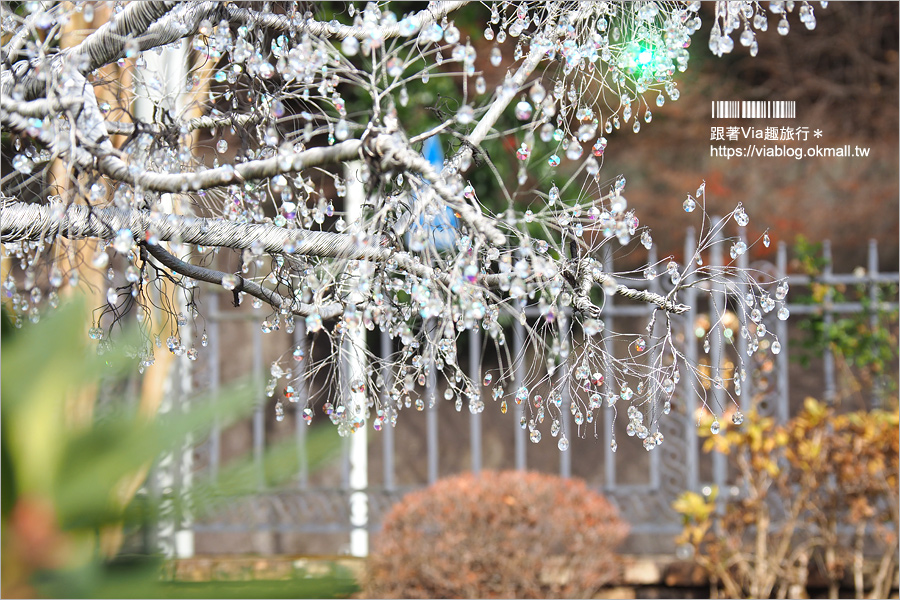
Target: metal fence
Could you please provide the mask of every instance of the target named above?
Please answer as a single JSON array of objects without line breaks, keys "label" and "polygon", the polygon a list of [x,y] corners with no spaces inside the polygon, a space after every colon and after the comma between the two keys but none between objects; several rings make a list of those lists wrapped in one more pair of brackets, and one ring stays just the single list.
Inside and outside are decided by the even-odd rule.
[{"label": "metal fence", "polygon": [[[417,485],[398,485],[396,435],[389,425],[369,439],[368,453],[378,457],[383,468],[380,485],[352,489],[349,444],[344,447],[338,482],[328,485],[313,484],[306,459],[308,427],[301,415],[305,390],[299,389],[299,408],[278,427],[293,427],[300,464],[296,479],[276,490],[260,488],[259,493],[231,505],[212,518],[192,522],[187,514],[179,516],[175,534],[256,534],[251,551],[263,553],[279,551],[265,539],[267,534],[346,534],[359,529],[378,531],[384,513],[405,493]],[[598,476],[592,483],[617,504],[635,534],[670,540],[680,529],[679,516],[671,510],[671,503],[684,489],[697,490],[708,484],[729,485],[727,456],[716,454],[707,457],[701,452],[695,413],[698,407],[687,376],[681,381],[683,402],[659,423],[666,442],[651,453],[640,452],[636,443],[624,443],[617,454],[610,449],[612,408],[603,407],[602,438],[592,445]],[[873,239],[868,246],[868,266],[865,273],[833,274],[829,242],[823,244],[825,267],[820,277],[787,274],[788,256],[785,243],[778,244],[775,263],[753,264],[777,277],[786,276],[792,288],[791,301],[798,289],[816,282],[829,286],[823,302],[816,304],[788,303],[791,320],[776,320],[772,312],[765,317],[783,347],[781,353],[753,365],[740,400],[785,422],[792,413],[789,376],[790,344],[789,321],[818,313],[826,324],[833,323],[836,315],[868,312],[871,325],[877,327],[880,312],[897,310],[896,298],[881,303],[878,286],[898,282],[898,273],[878,273],[877,245]],[[222,385],[222,327],[227,321],[246,320],[241,326],[249,328],[251,371],[261,379],[265,373],[263,334],[258,326],[260,314],[220,311],[214,292],[206,297],[209,344],[204,365],[194,380],[204,380],[214,394]],[[688,289],[680,300],[693,309],[676,321],[687,359],[695,362],[702,357],[695,331],[697,314],[721,314],[726,307],[721,293],[700,299],[697,290]],[[438,435],[441,413],[452,408],[435,401],[425,411],[425,449],[426,477],[421,486],[449,474],[440,472],[440,453],[450,447],[458,451],[458,441],[440,440]],[[197,447],[203,472],[194,476],[215,476],[221,465],[225,433],[217,423],[209,439]],[[484,467],[484,414],[470,414],[468,426],[468,469],[477,473]],[[261,468],[267,443],[267,400],[262,394],[252,416],[252,457]],[[504,416],[514,434],[512,468],[529,469],[527,431],[518,425],[524,406],[514,405],[514,414]],[[649,317],[651,308],[607,299],[602,313],[608,331],[615,330],[617,320]],[[821,397],[834,400],[838,387],[834,357],[827,347],[821,362]],[[474,380],[481,381],[482,347],[479,331],[468,332],[468,367]],[[864,285],[870,302],[835,303],[832,285]],[[511,326],[511,353],[517,357],[525,356],[525,326],[517,322]],[[574,451],[559,452],[558,473],[564,477],[572,476]],[[632,469],[633,455],[646,475],[639,484],[624,476]],[[516,361],[512,389],[520,387],[525,376],[525,361]],[[390,355],[393,340],[381,332],[379,346],[382,357]],[[715,366],[723,360],[721,346],[714,344],[707,359]],[[696,242],[693,230],[687,232],[684,256],[693,255]],[[715,244],[710,259],[711,264],[723,265],[722,244]],[[709,389],[712,402],[724,406],[724,390]],[[737,335],[734,349],[747,357],[747,340]],[[571,431],[570,414],[564,405],[561,414],[563,431]],[[306,336],[301,323],[294,333],[296,344],[304,344]],[[635,283],[660,292],[660,279]],[[437,396],[433,376],[425,389],[429,399]],[[605,271],[614,272],[612,254],[605,254]],[[555,445],[543,444],[538,447],[545,453],[557,453]],[[191,461],[174,461],[175,468],[191,468]],[[362,514],[351,507],[362,499],[365,505]],[[568,377],[568,368],[564,364],[556,376]],[[528,318],[540,318],[536,308],[531,310]],[[748,267],[746,252],[738,266]],[[650,262],[657,260],[651,249]]]}]

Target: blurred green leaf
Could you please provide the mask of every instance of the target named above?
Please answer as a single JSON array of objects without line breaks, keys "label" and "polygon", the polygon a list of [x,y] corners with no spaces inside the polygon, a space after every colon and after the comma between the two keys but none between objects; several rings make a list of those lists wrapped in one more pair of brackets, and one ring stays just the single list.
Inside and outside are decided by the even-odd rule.
[{"label": "blurred green leaf", "polygon": [[[106,526],[153,527],[161,508],[143,495],[122,507],[120,485],[154,463],[166,452],[181,452],[187,443],[201,443],[216,421],[223,427],[251,413],[261,397],[259,381],[231,385],[216,396],[196,397],[170,413],[149,418],[122,404],[101,412],[91,425],[73,429],[65,420],[65,401],[102,377],[108,381],[122,375],[127,367],[136,368],[136,359],[126,357],[128,345],[137,346],[136,333],[119,336],[120,345],[100,357],[87,339],[81,304],[74,302],[17,331],[4,319],[5,366],[2,382],[2,488],[5,550],[12,530],[7,524],[17,500],[40,508],[40,502],[50,501],[57,522],[39,524],[57,536],[72,535],[72,559],[82,566],[49,569],[44,565],[34,565],[33,583],[43,595],[69,597],[344,597],[358,589],[349,572],[327,578],[197,584],[161,581],[161,559],[147,556],[110,563],[90,554],[90,540]],[[216,480],[196,478],[187,497],[164,497],[176,511],[190,510],[195,518],[292,479],[299,471],[301,457],[295,440],[269,447],[259,463],[248,455],[222,467]],[[314,470],[338,452],[342,444],[333,427],[311,428],[306,444],[306,464]]]}]

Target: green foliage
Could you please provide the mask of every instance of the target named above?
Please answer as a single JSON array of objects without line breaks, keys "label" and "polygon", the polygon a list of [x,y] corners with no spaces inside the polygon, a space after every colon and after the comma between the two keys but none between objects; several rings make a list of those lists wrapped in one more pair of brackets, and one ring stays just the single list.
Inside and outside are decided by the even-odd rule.
[{"label": "green foliage", "polygon": [[[123,484],[146,475],[147,468],[165,452],[179,452],[187,439],[202,440],[216,419],[225,425],[251,412],[254,404],[250,385],[233,386],[213,401],[203,397],[192,400],[188,410],[152,418],[138,414],[135,408],[117,406],[90,424],[75,427],[67,416],[67,403],[100,377],[114,378],[133,365],[122,350],[137,338],[121,337],[117,351],[100,356],[88,345],[78,303],[71,303],[44,317],[40,323],[15,331],[3,317],[4,373],[2,380],[2,488],[4,595],[35,595],[77,597],[164,597],[231,596],[230,583],[199,587],[160,580],[162,562],[159,557],[105,560],[98,548],[103,533],[119,527],[131,530],[152,526],[161,508],[146,501],[124,503]],[[298,472],[297,447],[290,443],[274,447],[264,456],[262,472],[248,457],[223,467],[216,481],[197,480],[188,501],[191,512],[199,517],[242,495],[258,492],[260,483],[276,486]],[[305,580],[277,583],[243,584],[247,595],[283,597],[347,595],[355,590],[352,578],[341,577],[309,583]],[[313,467],[335,454],[341,444],[331,427],[311,430],[308,458]],[[182,496],[163,497],[180,513]]]},{"label": "green foliage", "polygon": [[[822,255],[822,244],[811,242],[799,234],[795,242],[794,253],[801,271],[813,278],[808,293],[795,296],[795,301],[801,304],[822,305],[827,302],[838,303],[857,301],[863,305],[864,313],[835,314],[831,324],[826,323],[823,312],[819,311],[799,321],[799,326],[806,334],[802,344],[802,351],[794,354],[802,364],[808,365],[811,356],[821,356],[826,348],[830,349],[838,360],[847,363],[865,388],[871,388],[876,384],[880,386],[882,395],[896,403],[897,380],[895,368],[898,358],[898,311],[885,309],[885,303],[897,300],[898,290],[897,284],[875,284],[876,293],[873,302],[868,285],[860,284],[853,286],[828,284],[815,280],[822,276],[828,262]],[[874,328],[870,321],[872,314],[876,316]]]},{"label": "green foliage", "polygon": [[431,598],[462,597],[590,597],[614,576],[619,566],[613,549],[626,537],[628,526],[619,519],[616,509],[600,494],[588,488],[583,481],[530,472],[509,471],[462,475],[441,480],[429,488],[406,495],[385,517],[383,529],[369,562],[369,579],[364,593],[370,597]]}]

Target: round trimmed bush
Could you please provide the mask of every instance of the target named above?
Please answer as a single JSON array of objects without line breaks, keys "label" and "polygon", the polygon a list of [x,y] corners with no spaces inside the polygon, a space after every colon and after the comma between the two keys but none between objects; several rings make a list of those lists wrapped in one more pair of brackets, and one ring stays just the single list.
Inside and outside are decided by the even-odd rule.
[{"label": "round trimmed bush", "polygon": [[609,582],[619,568],[614,549],[626,537],[628,528],[613,505],[581,480],[529,472],[511,471],[461,475],[441,480],[429,488],[408,494],[388,512],[369,561],[369,575],[365,592],[368,597],[400,598],[533,597],[591,597],[600,587]]}]

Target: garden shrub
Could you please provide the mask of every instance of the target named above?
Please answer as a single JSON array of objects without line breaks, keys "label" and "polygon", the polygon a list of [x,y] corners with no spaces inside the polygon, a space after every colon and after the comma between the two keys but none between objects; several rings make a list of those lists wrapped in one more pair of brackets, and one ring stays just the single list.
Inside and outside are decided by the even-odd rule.
[{"label": "garden shrub", "polygon": [[[683,515],[685,527],[679,541],[690,546],[696,562],[706,570],[714,587],[709,596],[734,598],[809,597],[809,574],[817,570],[828,586],[827,597],[838,598],[845,575],[851,578],[857,599],[895,597],[898,549],[900,454],[900,413],[896,410],[861,410],[843,414],[833,407],[807,397],[802,411],[783,425],[750,409],[741,427],[732,427],[715,436],[710,433],[708,420],[700,429],[705,451],[718,451],[733,457],[739,493],[721,510],[714,485],[706,496],[692,491],[684,492],[673,507]],[[874,572],[867,571],[866,558],[877,560]]]},{"label": "garden shrub", "polygon": [[590,489],[580,480],[530,472],[509,471],[466,474],[444,479],[426,489],[408,494],[389,511],[369,562],[367,596],[397,598],[483,597],[590,597],[616,574],[618,565],[614,548],[627,536],[628,526],[619,518],[617,509],[602,495]]}]

